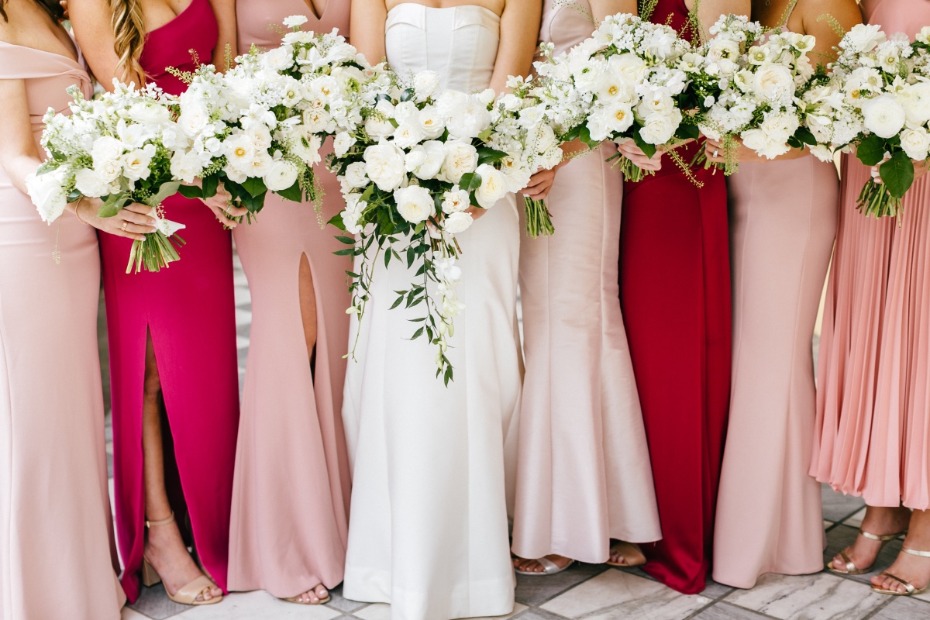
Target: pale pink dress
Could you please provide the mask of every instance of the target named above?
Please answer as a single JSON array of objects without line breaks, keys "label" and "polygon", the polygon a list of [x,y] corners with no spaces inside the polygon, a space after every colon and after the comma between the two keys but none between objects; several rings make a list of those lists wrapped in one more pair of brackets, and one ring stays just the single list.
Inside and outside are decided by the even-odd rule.
[{"label": "pale pink dress", "polygon": [[820,485],[808,475],[816,408],[812,340],[821,295],[833,247],[837,219],[838,181],[835,167],[807,155],[797,159],[741,164],[737,173],[728,179],[731,222],[734,339],[730,413],[716,513],[713,570],[714,581],[747,589],[764,573],[801,574],[817,572],[822,569],[823,530]]},{"label": "pale pink dress", "polygon": [[[644,426],[619,301],[618,262],[623,190],[621,172],[605,160],[616,151],[610,143],[578,157],[560,169],[547,201],[557,230],[553,237],[524,238],[521,244],[520,275],[524,322],[526,371],[521,412],[512,550],[520,557],[535,558],[554,553],[593,564],[608,561],[611,538],[634,542],[654,542],[661,537]],[[556,0],[545,0],[540,40],[554,43],[558,53],[589,37],[595,27],[587,0],[567,5]]]},{"label": "pale pink dress", "polygon": [[[930,508],[930,175],[916,182],[904,199],[903,211],[897,220],[864,218],[854,205],[863,184],[870,178],[869,170],[853,157],[846,157],[837,247],[828,292],[818,368],[817,430],[810,473],[842,492],[863,497],[868,506],[900,506],[923,510]],[[930,2],[923,0],[867,0],[862,4],[868,23],[880,24],[888,33],[905,32],[912,36],[924,25],[930,24]]]},{"label": "pale pink dress", "polygon": [[[249,355],[243,391],[232,509],[229,582],[232,590],[264,589],[278,597],[292,597],[318,584],[331,588],[342,582],[345,561],[350,478],[341,413],[349,319],[345,311],[350,303],[345,272],[351,269],[351,257],[335,256],[334,251],[346,247],[334,239],[335,228],[321,226],[344,206],[336,178],[321,165],[315,170],[324,194],[320,218],[310,203],[298,204],[269,195],[255,222],[237,227],[233,236],[251,290],[252,312]],[[322,19],[317,19],[303,0],[237,0],[238,50],[246,53],[253,44],[263,48],[278,46],[284,17],[303,14],[309,19],[303,30],[348,32],[349,0],[328,0]],[[305,255],[311,268],[316,297],[317,336],[313,368],[308,361],[298,293],[298,268]]]},{"label": "pale pink dress", "polygon": [[[125,597],[117,580],[110,508],[108,496],[103,404],[97,342],[97,315],[100,281],[100,265],[95,231],[68,212],[50,226],[42,221],[29,198],[14,187],[0,167],[0,456],[0,618],[7,620],[35,620],[67,617],[74,620],[118,620]],[[62,55],[0,42],[0,80],[25,80],[32,129],[38,143],[46,110],[67,111],[67,86],[78,85],[88,97],[93,89],[83,64]]]}]

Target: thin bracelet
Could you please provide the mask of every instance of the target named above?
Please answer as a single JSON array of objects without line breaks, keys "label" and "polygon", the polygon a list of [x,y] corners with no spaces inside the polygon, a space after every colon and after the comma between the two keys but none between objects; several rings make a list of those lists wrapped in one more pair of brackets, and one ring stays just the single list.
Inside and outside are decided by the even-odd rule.
[{"label": "thin bracelet", "polygon": [[86,225],[90,225],[79,215],[79,207],[85,198],[82,196],[75,204],[75,212],[74,210],[75,215],[80,222]]}]

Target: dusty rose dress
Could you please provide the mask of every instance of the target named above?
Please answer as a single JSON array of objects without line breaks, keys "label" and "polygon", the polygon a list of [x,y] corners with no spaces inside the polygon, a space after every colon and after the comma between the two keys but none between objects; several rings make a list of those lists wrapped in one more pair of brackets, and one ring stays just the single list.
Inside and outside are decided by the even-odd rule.
[{"label": "dusty rose dress", "polygon": [[[855,202],[862,185],[870,178],[868,169],[853,157],[846,157],[837,246],[829,285],[818,367],[817,434],[810,473],[844,493],[863,497],[868,506],[900,506],[923,510],[930,508],[930,175],[916,182],[904,199],[902,215],[896,220],[866,218],[856,211]],[[905,32],[912,36],[924,25],[930,24],[930,3],[923,0],[867,0],[862,4],[868,23],[879,24],[888,32]]]},{"label": "dusty rose dress", "polygon": [[[520,271],[524,324],[525,379],[521,415],[512,549],[517,556],[535,558],[554,553],[593,564],[608,560],[611,538],[635,542],[652,542],[661,538],[646,438],[620,306],[617,270],[623,190],[620,171],[605,161],[610,155],[612,144],[574,159],[560,170],[547,202],[553,213],[556,235],[521,241]],[[589,37],[594,27],[586,0],[569,7],[556,0],[545,1],[540,40],[554,42],[558,53]]]},{"label": "dusty rose dress", "polygon": [[738,172],[728,179],[731,221],[734,338],[730,414],[716,514],[713,575],[717,582],[749,589],[762,573],[803,574],[822,570],[823,530],[820,485],[808,475],[816,405],[812,348],[814,326],[835,237],[838,190],[836,168],[809,155],[793,160],[741,164]]},{"label": "dusty rose dress", "polygon": [[[117,620],[125,598],[117,580],[108,494],[103,407],[96,324],[99,295],[99,259],[95,231],[68,212],[50,226],[42,222],[30,199],[15,187],[0,167],[0,456],[0,619],[27,620],[63,617],[62,613],[75,620]],[[25,80],[32,129],[38,143],[44,114],[50,107],[64,112],[70,99],[65,88],[78,84],[89,97],[92,84],[83,66],[68,57],[36,49],[0,42],[0,80]]]},{"label": "dusty rose dress", "polygon": [[[270,194],[255,223],[236,227],[233,237],[249,283],[253,312],[236,463],[230,545],[230,588],[237,590],[264,589],[281,598],[297,595],[320,583],[330,589],[342,581],[345,561],[350,478],[341,413],[349,319],[345,311],[350,303],[345,273],[351,269],[351,258],[333,254],[344,246],[334,239],[335,228],[321,226],[313,205],[289,202]],[[265,48],[278,45],[281,20],[290,15],[303,14],[310,20],[302,28],[326,33],[335,28],[348,33],[349,0],[328,0],[323,16],[318,19],[303,0],[237,0],[239,51],[245,53],[253,44]],[[298,295],[298,268],[301,260],[309,260],[316,296],[317,336],[313,368],[308,360]],[[338,181],[322,164],[315,171],[324,193],[322,220],[327,221],[343,207]]]},{"label": "dusty rose dress", "polygon": [[[231,237],[202,203],[175,195],[163,203],[167,218],[187,225],[180,235],[188,242],[180,251],[181,260],[156,273],[125,274],[131,240],[101,233],[100,242],[108,324],[113,405],[114,472],[117,531],[124,567],[123,584],[131,601],[137,598],[144,541],[142,422],[142,398],[147,333],[151,336],[158,367],[171,441],[165,463],[177,462],[166,473],[174,510],[182,527],[189,520],[197,553],[207,573],[226,590],[229,520],[238,415],[237,367],[231,248]],[[170,93],[180,93],[186,85],[165,70],[171,66],[187,72],[195,68],[190,49],[201,59],[210,58],[217,39],[217,25],[209,0],[195,0],[172,21],[148,33],[140,63],[152,80]]]}]

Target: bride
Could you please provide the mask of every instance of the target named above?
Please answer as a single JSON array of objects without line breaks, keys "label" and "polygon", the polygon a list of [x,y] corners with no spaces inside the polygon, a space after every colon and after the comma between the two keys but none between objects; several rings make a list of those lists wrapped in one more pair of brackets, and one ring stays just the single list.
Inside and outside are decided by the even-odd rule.
[{"label": "bride", "polygon": [[[502,615],[513,611],[514,580],[509,551],[505,471],[512,473],[508,446],[514,439],[522,371],[515,316],[520,223],[512,194],[488,211],[475,210],[476,223],[458,238],[463,251],[458,295],[465,308],[458,317],[449,357],[455,369],[455,380],[446,387],[435,375],[435,351],[422,340],[409,340],[414,325],[402,309],[389,309],[397,289],[403,288],[411,276],[398,260],[376,272],[364,321],[353,323],[352,339],[358,330],[357,363],[349,363],[345,392],[344,416],[354,477],[344,596],[353,600],[391,603],[392,618],[417,620]],[[494,0],[402,2],[395,0],[351,0],[351,41],[372,63],[386,59],[401,77],[428,69],[439,73],[442,87],[475,92],[490,87],[502,92],[508,75],[528,74],[536,44],[541,8],[539,0]]]}]

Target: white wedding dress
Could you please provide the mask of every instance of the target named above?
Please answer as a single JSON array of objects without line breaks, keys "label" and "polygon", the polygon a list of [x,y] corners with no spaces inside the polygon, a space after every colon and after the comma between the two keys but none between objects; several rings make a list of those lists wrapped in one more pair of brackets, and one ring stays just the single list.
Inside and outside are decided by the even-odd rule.
[{"label": "white wedding dress", "polygon": [[[509,549],[506,495],[513,454],[522,371],[516,324],[516,296],[519,244],[519,223],[514,196],[507,196],[460,236],[462,276],[456,291],[465,308],[455,320],[455,331],[449,356],[454,366],[454,381],[446,388],[436,374],[436,349],[424,340],[408,340],[417,325],[408,320],[424,310],[389,309],[399,289],[408,287],[413,275],[400,260],[386,267],[379,261],[363,323],[353,322],[351,338],[360,330],[355,362],[349,362],[345,393],[344,418],[354,472],[348,550],[343,596],[353,600],[391,603],[393,619],[431,620],[508,614],[514,603],[514,579]],[[406,2],[389,11],[386,24],[387,60],[400,75],[428,69],[440,74],[443,88],[478,92],[489,85],[499,43],[499,17],[487,9],[471,5],[437,9]]]}]

